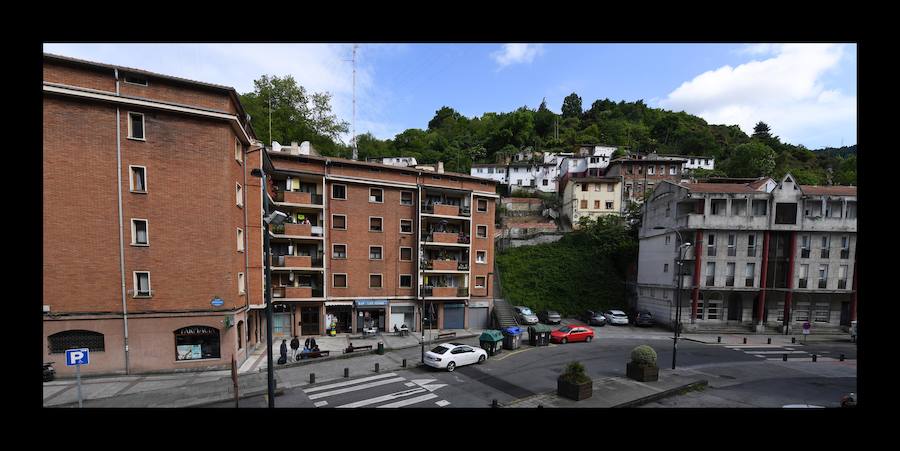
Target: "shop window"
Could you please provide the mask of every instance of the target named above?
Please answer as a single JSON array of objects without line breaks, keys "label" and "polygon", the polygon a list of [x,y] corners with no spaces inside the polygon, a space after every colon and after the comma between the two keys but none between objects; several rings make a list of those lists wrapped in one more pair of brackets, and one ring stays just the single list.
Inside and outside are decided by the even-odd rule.
[{"label": "shop window", "polygon": [[105,346],[104,335],[100,333],[84,330],[71,330],[61,332],[48,336],[48,345],[50,354],[59,354],[63,353],[68,349],[77,349],[86,348],[93,352],[101,352],[105,351]]},{"label": "shop window", "polygon": [[189,326],[175,331],[176,347],[176,360],[215,359],[220,358],[220,337],[219,330],[211,327],[203,326]]}]

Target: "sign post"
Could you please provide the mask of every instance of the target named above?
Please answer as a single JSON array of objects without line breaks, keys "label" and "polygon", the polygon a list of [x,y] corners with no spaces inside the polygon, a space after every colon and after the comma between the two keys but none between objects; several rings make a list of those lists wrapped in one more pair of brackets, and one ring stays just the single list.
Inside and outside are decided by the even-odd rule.
[{"label": "sign post", "polygon": [[66,357],[66,366],[76,366],[77,392],[79,408],[83,408],[83,401],[80,374],[80,365],[89,365],[89,349],[85,348],[79,349],[71,349],[65,351]]}]

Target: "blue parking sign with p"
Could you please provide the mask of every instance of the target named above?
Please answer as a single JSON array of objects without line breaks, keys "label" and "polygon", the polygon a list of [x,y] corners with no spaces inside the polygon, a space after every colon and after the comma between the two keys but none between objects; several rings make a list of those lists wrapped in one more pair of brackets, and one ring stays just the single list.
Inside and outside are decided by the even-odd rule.
[{"label": "blue parking sign with p", "polygon": [[69,366],[84,365],[88,365],[89,361],[89,349],[85,348],[81,349],[71,349],[65,351],[66,355],[66,365]]}]

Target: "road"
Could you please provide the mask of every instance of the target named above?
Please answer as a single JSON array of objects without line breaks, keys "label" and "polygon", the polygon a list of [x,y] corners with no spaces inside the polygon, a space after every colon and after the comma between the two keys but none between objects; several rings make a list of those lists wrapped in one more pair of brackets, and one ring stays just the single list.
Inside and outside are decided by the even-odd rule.
[{"label": "road", "polygon": [[[657,350],[660,368],[671,368],[671,335],[664,331],[614,326],[595,328],[597,336],[593,342],[533,347],[523,344],[519,350],[506,350],[482,364],[461,367],[452,373],[419,366],[387,373],[372,373],[349,379],[335,380],[286,390],[275,402],[278,407],[360,408],[489,407],[494,398],[501,404],[520,398],[556,390],[557,377],[568,363],[576,360],[582,363],[591,377],[624,376],[626,363],[634,346],[648,344]],[[711,371],[711,387],[703,392],[674,398],[691,406],[752,405],[780,406],[806,400],[812,403],[839,399],[841,393],[855,390],[856,378],[818,377],[808,370],[791,369],[811,360],[810,352],[835,358],[842,352],[849,359],[855,359],[855,345],[836,343],[745,348],[738,346],[713,345],[679,340],[677,367]],[[241,407],[266,407],[265,396],[241,399]],[[402,352],[402,357],[408,358],[411,366],[419,361],[420,349],[409,349]],[[477,338],[469,338],[458,342],[478,346]],[[780,361],[782,352],[790,352],[790,361],[786,363]],[[742,401],[753,398],[754,393],[760,394],[755,404]],[[233,403],[225,402],[213,407],[233,407]],[[677,406],[659,401],[655,407]],[[753,380],[754,377],[767,377],[773,381]]]}]

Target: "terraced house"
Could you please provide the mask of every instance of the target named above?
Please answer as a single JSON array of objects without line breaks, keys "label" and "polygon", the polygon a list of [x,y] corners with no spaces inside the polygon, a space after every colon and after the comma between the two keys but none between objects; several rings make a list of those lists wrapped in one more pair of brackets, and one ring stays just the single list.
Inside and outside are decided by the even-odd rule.
[{"label": "terraced house", "polygon": [[682,262],[682,321],[686,328],[714,328],[731,327],[795,332],[808,321],[814,331],[837,331],[857,318],[857,190],[855,186],[811,186],[798,184],[790,173],[779,181],[768,178],[717,183],[676,183],[663,180],[646,201],[640,239],[637,307],[650,310],[658,321],[672,325],[675,317],[678,262]]}]

